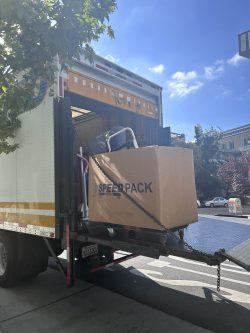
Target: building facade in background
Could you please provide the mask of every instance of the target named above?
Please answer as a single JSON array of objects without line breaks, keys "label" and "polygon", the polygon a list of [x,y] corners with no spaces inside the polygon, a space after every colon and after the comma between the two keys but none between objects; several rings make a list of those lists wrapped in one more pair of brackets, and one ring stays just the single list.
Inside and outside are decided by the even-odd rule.
[{"label": "building facade in background", "polygon": [[185,143],[186,141],[186,139],[185,134],[181,133],[179,133],[171,132],[171,141],[172,145],[176,145],[177,144],[178,146],[178,143]]},{"label": "building facade in background", "polygon": [[[250,154],[250,124],[248,124],[243,126],[235,128],[222,132],[221,146],[220,149],[221,154],[221,158],[227,160],[231,156],[239,157],[242,153],[246,153]],[[250,164],[249,162],[248,173],[248,180],[250,184]],[[248,196],[249,198],[249,203],[250,201],[250,196]]]},{"label": "building facade in background", "polygon": [[250,124],[248,124],[243,126],[235,128],[222,132],[221,147],[221,151],[227,153],[236,153],[249,151],[250,153]]}]

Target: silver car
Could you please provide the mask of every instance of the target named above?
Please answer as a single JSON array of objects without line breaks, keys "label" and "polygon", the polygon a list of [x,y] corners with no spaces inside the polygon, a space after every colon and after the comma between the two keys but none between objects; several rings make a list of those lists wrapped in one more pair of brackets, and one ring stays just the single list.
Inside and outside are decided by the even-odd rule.
[{"label": "silver car", "polygon": [[228,200],[222,197],[216,197],[213,199],[205,202],[205,206],[208,207],[228,207]]}]

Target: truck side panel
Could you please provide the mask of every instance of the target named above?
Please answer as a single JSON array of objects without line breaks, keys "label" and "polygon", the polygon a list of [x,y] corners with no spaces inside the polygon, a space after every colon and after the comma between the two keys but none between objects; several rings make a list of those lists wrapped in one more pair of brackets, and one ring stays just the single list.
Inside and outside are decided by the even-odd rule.
[{"label": "truck side panel", "polygon": [[14,152],[7,155],[2,154],[0,157],[0,229],[4,229],[47,237],[55,237],[55,192],[54,159],[54,129],[53,106],[53,98],[46,96],[40,105],[34,109],[23,113],[20,117],[22,125],[18,132],[15,140],[19,144],[19,148]]}]

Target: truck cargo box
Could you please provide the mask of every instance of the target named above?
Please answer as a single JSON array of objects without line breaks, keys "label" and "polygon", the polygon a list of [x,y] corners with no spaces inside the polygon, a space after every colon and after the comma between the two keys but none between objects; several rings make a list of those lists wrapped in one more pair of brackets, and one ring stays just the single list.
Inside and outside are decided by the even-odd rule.
[{"label": "truck cargo box", "polygon": [[90,160],[89,193],[89,220],[93,222],[101,222],[122,225],[127,225],[140,228],[163,230],[164,228],[171,229],[189,224],[198,220],[192,151],[188,149],[168,147],[163,147],[153,146],[134,149],[124,150],[108,153],[96,155]]}]

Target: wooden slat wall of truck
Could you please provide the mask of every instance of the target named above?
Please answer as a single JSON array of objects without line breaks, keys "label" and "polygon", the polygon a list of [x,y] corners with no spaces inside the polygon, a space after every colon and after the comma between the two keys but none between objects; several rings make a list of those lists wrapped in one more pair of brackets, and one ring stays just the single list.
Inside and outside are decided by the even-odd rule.
[{"label": "wooden slat wall of truck", "polygon": [[158,119],[158,112],[156,104],[155,104],[148,100],[142,98],[120,89],[116,88],[112,86],[79,73],[71,71],[68,72],[68,77],[65,81],[65,89],[69,91],[77,94],[83,96],[123,109],[142,115],[146,116],[151,118]]}]

